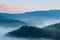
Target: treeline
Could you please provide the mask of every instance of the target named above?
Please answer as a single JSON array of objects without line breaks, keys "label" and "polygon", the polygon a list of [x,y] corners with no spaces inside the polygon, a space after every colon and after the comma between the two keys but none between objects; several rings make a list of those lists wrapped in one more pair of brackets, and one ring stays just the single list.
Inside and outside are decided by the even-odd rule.
[{"label": "treeline", "polygon": [[[60,31],[59,33],[55,32],[48,31],[45,29],[38,28],[34,26],[29,26],[25,25],[27,26],[22,26],[22,27],[14,31],[10,32],[7,34],[6,33],[7,36],[16,37],[22,37],[35,38],[47,38],[56,39],[60,39]],[[52,31],[53,31],[53,30],[52,29]]]},{"label": "treeline", "polygon": [[[9,32],[8,34],[9,36],[20,37],[25,37],[38,38],[42,37],[44,36],[42,35],[47,36],[43,34],[45,34],[45,31],[41,29],[34,26],[29,26],[25,25],[27,26],[23,26],[17,30],[13,31],[14,32]],[[46,34],[47,34],[47,33],[46,32]]]}]

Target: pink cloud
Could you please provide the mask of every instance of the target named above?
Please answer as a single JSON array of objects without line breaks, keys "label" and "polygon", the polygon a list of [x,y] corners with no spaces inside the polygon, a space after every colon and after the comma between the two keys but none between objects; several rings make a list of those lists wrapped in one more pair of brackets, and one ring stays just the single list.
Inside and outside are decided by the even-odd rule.
[{"label": "pink cloud", "polygon": [[[27,7],[23,6],[20,6],[14,7],[8,4],[0,4],[0,12],[7,12],[11,13],[9,12],[13,13],[17,13],[30,11],[39,10],[39,7],[35,7],[37,6],[33,7],[31,7],[25,6]],[[41,9],[41,8],[40,7],[40,9]]]},{"label": "pink cloud", "polygon": [[25,6],[20,6],[14,7],[8,4],[0,4],[0,12],[4,12],[15,13],[25,12],[30,11],[42,10],[53,9],[60,9],[60,5],[59,7],[55,7],[51,6],[51,7],[46,5],[44,6],[37,6],[35,5],[31,7]]},{"label": "pink cloud", "polygon": [[12,7],[11,5],[5,4],[0,4],[0,12],[23,12],[29,10],[30,8],[18,6],[19,7]]}]

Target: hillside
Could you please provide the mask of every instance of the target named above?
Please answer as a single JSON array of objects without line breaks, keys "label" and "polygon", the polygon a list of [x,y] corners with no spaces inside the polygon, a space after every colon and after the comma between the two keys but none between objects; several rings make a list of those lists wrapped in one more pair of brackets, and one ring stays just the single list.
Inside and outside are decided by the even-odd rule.
[{"label": "hillside", "polygon": [[60,23],[55,23],[57,24],[50,25],[43,28],[42,29],[50,32],[49,36],[50,35],[49,37],[52,38],[59,40],[57,39],[60,39]]},{"label": "hillside", "polygon": [[19,37],[23,37],[27,38],[25,37],[32,38],[48,38],[58,40],[60,40],[60,23],[58,23],[56,24],[47,26],[43,28],[38,28],[34,26],[23,26],[20,28],[14,31],[8,33],[4,36],[16,37],[21,38]]},{"label": "hillside", "polygon": [[17,20],[12,19],[4,16],[0,15],[0,27],[17,27],[18,25],[18,27],[22,25],[27,25],[27,23],[23,21]]},{"label": "hillside", "polygon": [[22,26],[22,27],[14,31],[8,33],[4,36],[12,37],[16,37],[21,38],[19,37],[28,38],[48,38],[48,37],[50,33],[47,31],[41,29],[34,26]]},{"label": "hillside", "polygon": [[[28,23],[39,27],[40,25],[42,27],[45,26],[56,23],[60,22],[59,19],[60,21],[60,10],[48,10],[46,11],[35,11],[23,13],[24,14],[19,13],[15,14],[4,13],[0,13],[0,15],[10,18],[16,20],[20,20],[24,21]],[[48,24],[48,22],[49,22],[49,23]],[[42,25],[43,25],[44,26],[42,26]]]}]

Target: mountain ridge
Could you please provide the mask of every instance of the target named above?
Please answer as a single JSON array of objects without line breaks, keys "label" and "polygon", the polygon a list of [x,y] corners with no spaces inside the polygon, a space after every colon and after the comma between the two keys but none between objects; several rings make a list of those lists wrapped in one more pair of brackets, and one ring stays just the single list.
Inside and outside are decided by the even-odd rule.
[{"label": "mountain ridge", "polygon": [[[60,28],[60,26],[56,26],[59,25],[60,25],[60,23],[56,24],[48,26],[49,29],[47,29],[47,25],[44,30],[44,28],[38,28],[34,26],[35,27],[31,26],[22,26],[21,28],[11,32],[8,33],[4,36],[6,36],[10,37],[8,36],[13,37],[18,37],[18,38],[22,37],[26,37],[31,38],[29,37],[38,38],[50,38],[56,40],[60,40],[60,29],[57,30],[56,29],[58,28],[55,28],[55,30],[53,26],[59,27]],[[54,29],[49,28],[50,26],[53,27],[53,28]],[[52,30],[49,30],[50,29]]]},{"label": "mountain ridge", "polygon": [[0,26],[3,27],[14,27],[15,26],[16,27],[20,25],[26,25],[27,23],[23,21],[19,20],[12,19],[4,16],[0,15]]}]

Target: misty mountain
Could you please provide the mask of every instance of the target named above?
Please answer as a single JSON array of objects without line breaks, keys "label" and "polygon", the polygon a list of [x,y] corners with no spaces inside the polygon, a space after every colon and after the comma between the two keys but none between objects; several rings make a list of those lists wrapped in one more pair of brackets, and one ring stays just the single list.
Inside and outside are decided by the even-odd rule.
[{"label": "misty mountain", "polygon": [[23,19],[26,18],[24,19],[29,18],[38,18],[36,17],[41,18],[39,17],[48,18],[60,18],[60,10],[50,10],[46,11],[38,11],[28,12],[21,14],[15,14],[3,13],[4,14],[0,13],[0,15],[2,15],[15,19],[21,19],[19,18]]},{"label": "misty mountain", "polygon": [[23,26],[20,28],[14,31],[8,33],[4,36],[16,37],[26,37],[31,38],[29,37],[33,38],[31,37],[36,38],[48,38],[58,40],[60,40],[60,23],[58,23],[56,24],[50,25],[43,28],[38,28],[34,26],[35,27],[31,26]]},{"label": "misty mountain", "polygon": [[[60,30],[60,23],[56,23],[56,24],[49,25],[45,27],[42,28],[44,29],[50,30],[54,28],[55,29]],[[48,28],[49,28],[50,29],[48,29]]]},{"label": "misty mountain", "polygon": [[48,31],[43,30],[40,28],[38,28],[34,26],[22,26],[22,27],[14,31],[8,33],[4,36],[11,37],[16,37],[21,38],[19,37],[28,38],[49,38],[50,34],[50,32]]},{"label": "misty mountain", "polygon": [[[56,20],[60,20],[60,10],[48,10],[48,11],[33,11],[33,12],[26,12],[26,13],[20,14],[20,13],[17,13],[18,14],[0,13],[0,15],[6,16],[4,16],[9,18],[14,19],[16,20],[17,19],[17,20],[21,20],[36,26],[42,26],[43,27],[43,26],[46,26],[50,24],[47,23],[47,21],[52,23],[52,20],[54,24]],[[58,21],[58,22],[60,22]],[[42,26],[42,25],[44,25]]]},{"label": "misty mountain", "polygon": [[12,19],[4,16],[0,15],[0,27],[17,27],[18,25],[18,27],[22,25],[27,25],[27,23],[23,21],[17,20]]},{"label": "misty mountain", "polygon": [[50,36],[48,37],[53,38],[58,40],[59,38],[60,40],[60,23],[56,23],[56,24],[45,26],[47,27],[41,28],[44,30],[49,31],[50,35],[49,33]]},{"label": "misty mountain", "polygon": [[45,32],[40,29],[34,26],[22,26],[22,27],[14,31],[8,33],[4,36],[16,37],[18,37],[19,39],[19,37],[32,38],[37,38],[41,37],[42,32]]}]

